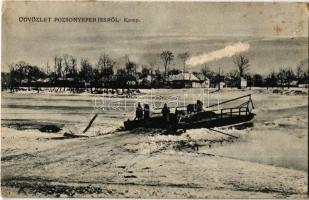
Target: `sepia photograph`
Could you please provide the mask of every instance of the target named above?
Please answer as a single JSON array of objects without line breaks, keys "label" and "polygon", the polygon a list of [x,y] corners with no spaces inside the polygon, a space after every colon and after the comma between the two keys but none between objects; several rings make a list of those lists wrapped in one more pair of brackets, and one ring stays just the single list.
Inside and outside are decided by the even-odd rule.
[{"label": "sepia photograph", "polygon": [[283,199],[287,198],[308,199],[308,18],[309,4],[292,2],[202,2],[164,1],[154,2],[138,1],[134,2],[116,1],[2,1],[1,28],[1,198],[85,198],[202,199]]}]

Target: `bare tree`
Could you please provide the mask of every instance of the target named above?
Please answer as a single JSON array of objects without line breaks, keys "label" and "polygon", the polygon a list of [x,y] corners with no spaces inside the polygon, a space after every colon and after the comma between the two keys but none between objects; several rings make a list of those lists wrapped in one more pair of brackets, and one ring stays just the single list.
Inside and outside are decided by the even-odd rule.
[{"label": "bare tree", "polygon": [[149,63],[150,69],[151,83],[153,82],[153,78],[154,72],[155,63],[153,62],[151,62]]},{"label": "bare tree", "polygon": [[303,72],[303,70],[301,66],[297,66],[296,71],[296,76],[298,80],[298,81],[302,78]]},{"label": "bare tree", "polygon": [[162,55],[160,55],[164,65],[164,80],[166,80],[167,73],[168,69],[168,65],[173,61],[174,57],[173,53],[170,51],[164,51],[160,54]]},{"label": "bare tree", "polygon": [[291,85],[291,83],[295,77],[295,76],[291,68],[282,69],[284,68],[280,69],[278,75],[277,73],[277,77],[279,81],[282,88],[285,86],[287,86],[289,89]]},{"label": "bare tree", "polygon": [[92,83],[89,82],[93,81],[91,82],[95,81],[93,80],[94,76],[94,72],[93,68],[91,64],[87,58],[82,58],[80,62],[81,69],[79,73],[79,77],[84,81],[85,81],[85,85],[89,83],[90,83],[90,91],[92,94]]},{"label": "bare tree", "polygon": [[54,64],[55,72],[58,78],[62,76],[63,70],[63,58],[61,57],[55,56],[54,59]]},{"label": "bare tree", "polygon": [[[71,91],[75,92],[74,87],[75,85],[75,89],[78,90],[78,88],[76,88],[78,80],[77,71],[77,59],[71,55],[65,54],[63,55],[64,65],[63,72],[65,80],[69,80],[67,78],[73,79],[73,82],[71,79],[69,83],[70,89]],[[64,84],[68,84],[67,82]]]},{"label": "bare tree", "polygon": [[272,88],[277,86],[277,74],[273,71],[267,76],[266,81],[266,86],[268,90],[268,87],[272,87]]},{"label": "bare tree", "polygon": [[290,88],[292,81],[295,80],[295,75],[292,69],[290,68],[289,67],[286,71],[286,81],[288,85],[288,88]]},{"label": "bare tree", "polygon": [[19,69],[18,69],[17,65],[12,63],[13,64],[9,64],[10,75],[9,79],[9,83],[10,91],[13,92],[14,92],[16,86],[21,85],[21,83],[23,76]]},{"label": "bare tree", "polygon": [[64,54],[66,55],[63,55],[64,65],[64,76],[65,80],[66,78],[71,66],[70,67],[69,58],[70,56],[68,54]]},{"label": "bare tree", "polygon": [[76,76],[77,72],[76,66],[77,60],[76,58],[70,55],[67,54],[63,55],[64,65],[64,67],[65,75]]},{"label": "bare tree", "polygon": [[298,83],[302,83],[307,81],[308,79],[308,60],[306,59],[304,60],[303,60],[297,65],[296,72],[295,74],[297,79]]},{"label": "bare tree", "polygon": [[115,64],[115,63],[107,54],[103,54],[99,57],[96,67],[97,65],[97,68],[102,77],[104,77],[104,82],[108,81],[114,73],[113,68]]},{"label": "bare tree", "polygon": [[72,70],[72,75],[73,73],[76,77],[77,71],[77,58],[76,58],[72,56],[71,58]]},{"label": "bare tree", "polygon": [[185,71],[186,69],[186,62],[190,56],[188,52],[183,52],[185,53],[181,53],[177,56],[182,60],[183,64],[183,73],[187,72]]},{"label": "bare tree", "polygon": [[[237,70],[234,70],[230,71],[230,72],[226,74],[225,79],[225,80],[230,87],[237,87],[239,86],[238,82],[239,83],[240,76],[239,75],[239,71]],[[221,81],[216,80],[217,83],[218,81],[218,83]],[[220,76],[219,74],[219,78],[220,80]],[[215,76],[218,77],[218,75]],[[218,79],[217,77],[216,79]]]},{"label": "bare tree", "polygon": [[82,58],[80,62],[81,68],[80,72],[79,72],[81,79],[87,82],[88,82],[92,81],[93,75],[93,69],[91,64],[87,58]]},{"label": "bare tree", "polygon": [[111,67],[113,67],[115,63],[109,56],[110,55],[104,54],[100,55],[100,56],[97,63],[97,67],[101,72],[101,74],[104,70],[105,69]]},{"label": "bare tree", "polygon": [[204,65],[201,70],[202,75],[203,73],[204,80],[206,80],[206,78],[212,79],[214,76],[214,72],[210,70],[208,66],[206,65]]},{"label": "bare tree", "polygon": [[149,68],[145,65],[142,66],[142,71],[140,77],[141,78],[147,78],[148,74],[149,76],[150,74],[151,73]]},{"label": "bare tree", "polygon": [[18,81],[20,86],[22,83],[22,82],[28,86],[28,90],[30,91],[30,88],[34,85],[31,83],[36,83],[39,78],[42,78],[46,76],[46,74],[38,67],[27,63],[23,61],[18,62],[18,63],[10,65],[10,70],[13,83],[14,82]]},{"label": "bare tree", "polygon": [[244,76],[247,71],[249,67],[249,59],[247,58],[243,55],[237,55],[239,56],[234,56],[233,59],[234,64],[237,66],[239,72],[239,76],[242,77]]},{"label": "bare tree", "polygon": [[51,72],[50,65],[49,67],[49,62],[47,60],[46,65],[46,74],[49,76]]},{"label": "bare tree", "polygon": [[137,64],[134,62],[130,61],[129,57],[127,55],[126,57],[126,62],[125,67],[128,75],[135,77],[136,77],[137,69]]}]

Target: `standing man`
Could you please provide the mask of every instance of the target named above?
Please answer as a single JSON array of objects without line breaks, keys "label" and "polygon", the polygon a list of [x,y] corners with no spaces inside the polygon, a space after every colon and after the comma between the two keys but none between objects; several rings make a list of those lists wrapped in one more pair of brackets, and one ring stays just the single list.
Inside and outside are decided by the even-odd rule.
[{"label": "standing man", "polygon": [[144,119],[147,120],[150,118],[150,109],[148,104],[145,104],[144,107]]},{"label": "standing man", "polygon": [[143,109],[139,101],[137,108],[136,109],[136,115],[135,119],[141,120],[143,117]]},{"label": "standing man", "polygon": [[203,111],[203,105],[202,101],[198,100],[197,101],[196,106],[197,110],[196,108],[197,112],[199,112]]},{"label": "standing man", "polygon": [[161,111],[165,124],[166,127],[170,126],[169,125],[169,118],[170,110],[166,103],[165,102],[163,109],[162,107],[162,111]]}]

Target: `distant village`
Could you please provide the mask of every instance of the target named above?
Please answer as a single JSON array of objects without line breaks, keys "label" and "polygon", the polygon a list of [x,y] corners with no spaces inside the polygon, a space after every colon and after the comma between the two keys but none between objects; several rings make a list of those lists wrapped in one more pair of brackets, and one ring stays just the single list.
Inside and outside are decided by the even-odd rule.
[{"label": "distant village", "polygon": [[[23,61],[9,65],[10,72],[1,72],[2,78],[1,77],[2,90],[9,90],[12,92],[22,90],[35,90],[38,92],[44,88],[54,88],[55,91],[70,91],[76,93],[87,91],[93,93],[102,93],[104,88],[114,89],[160,88],[217,88],[219,89],[229,87],[235,88],[258,87],[264,87],[268,88],[273,87],[308,87],[308,61],[304,60],[292,67],[281,68],[278,72],[273,72],[267,75],[254,74],[250,73],[250,62],[249,58],[243,55],[238,55],[231,58],[231,63],[235,69],[225,73],[219,68],[218,71],[212,71],[208,65],[201,65],[199,71],[193,71],[187,70],[186,62],[190,56],[187,52],[175,55],[170,51],[163,51],[158,58],[160,62],[160,66],[153,64],[139,66],[138,63],[132,62],[127,55],[125,65],[121,68],[114,67],[116,63],[108,54],[102,54],[94,66],[85,58],[81,58],[79,64],[76,57],[69,55],[55,56],[53,66],[35,66]],[[182,66],[170,69],[170,64],[178,58]]]}]

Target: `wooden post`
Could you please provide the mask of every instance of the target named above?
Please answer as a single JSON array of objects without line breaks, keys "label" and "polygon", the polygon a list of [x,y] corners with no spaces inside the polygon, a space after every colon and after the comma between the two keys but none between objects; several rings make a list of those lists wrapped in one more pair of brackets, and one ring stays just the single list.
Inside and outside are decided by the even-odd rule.
[{"label": "wooden post", "polygon": [[98,115],[97,112],[90,121],[88,125],[84,130],[83,133],[87,133],[86,132],[91,126],[94,121]]}]

